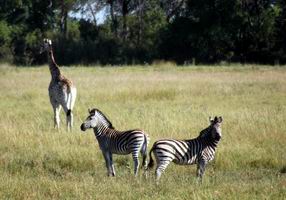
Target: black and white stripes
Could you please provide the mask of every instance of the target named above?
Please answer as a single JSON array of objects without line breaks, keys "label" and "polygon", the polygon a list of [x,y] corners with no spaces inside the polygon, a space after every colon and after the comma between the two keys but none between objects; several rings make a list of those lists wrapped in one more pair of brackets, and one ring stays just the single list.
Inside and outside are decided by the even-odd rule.
[{"label": "black and white stripes", "polygon": [[156,141],[153,146],[149,153],[150,157],[150,161],[148,165],[148,169],[154,166],[154,162],[151,155],[153,151],[157,164],[156,173],[156,180],[158,181],[162,173],[171,162],[182,165],[186,165],[197,164],[197,174],[199,178],[202,178],[205,168],[206,164],[210,161],[214,159],[216,147],[221,138],[221,129],[222,117],[215,117],[214,120],[210,120],[210,125],[206,129],[202,130],[197,138],[189,140],[179,140],[165,139]]},{"label": "black and white stripes", "polygon": [[112,158],[112,154],[118,154],[125,155],[131,153],[133,158],[134,164],[134,172],[135,176],[137,175],[139,166],[139,162],[138,157],[140,152],[143,158],[142,165],[146,167],[147,163],[146,161],[147,153],[148,137],[142,130],[138,130],[120,131],[115,130],[111,123],[102,112],[97,109],[92,109],[89,113],[89,115],[86,120],[81,126],[81,130],[84,131],[89,128],[93,128],[100,147],[106,162],[106,166],[108,171],[108,175],[115,176],[115,172],[113,163]]},{"label": "black and white stripes", "polygon": [[[201,181],[207,163],[214,159],[216,149],[222,135],[221,129],[222,117],[215,117],[212,121],[210,118],[210,124],[206,129],[202,130],[197,138],[188,140],[163,139],[155,142],[149,153],[150,161],[148,165],[148,169],[154,166],[154,161],[152,157],[152,152],[154,155],[157,163],[156,172],[156,177],[157,183],[160,178],[162,173],[171,162],[181,165],[188,165],[197,164],[197,174]],[[81,126],[81,130],[84,131],[90,128],[94,128],[94,133],[97,139],[105,160],[107,169],[109,175],[115,176],[115,172],[112,158],[112,154],[119,154],[123,155],[132,154],[134,165],[134,174],[137,175],[139,166],[139,162],[138,157],[140,152],[143,158],[142,165],[146,167],[147,147],[149,139],[147,135],[141,130],[118,131],[114,129],[111,123],[102,112],[97,109],[93,109],[89,111],[89,115],[85,121]]]}]

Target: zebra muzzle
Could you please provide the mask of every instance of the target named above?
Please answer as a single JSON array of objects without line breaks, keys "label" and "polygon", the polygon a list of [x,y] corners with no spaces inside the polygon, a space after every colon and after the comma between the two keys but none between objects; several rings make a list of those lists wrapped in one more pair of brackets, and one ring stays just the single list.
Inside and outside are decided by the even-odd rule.
[{"label": "zebra muzzle", "polygon": [[84,131],[86,130],[85,125],[83,123],[80,127],[81,130]]}]

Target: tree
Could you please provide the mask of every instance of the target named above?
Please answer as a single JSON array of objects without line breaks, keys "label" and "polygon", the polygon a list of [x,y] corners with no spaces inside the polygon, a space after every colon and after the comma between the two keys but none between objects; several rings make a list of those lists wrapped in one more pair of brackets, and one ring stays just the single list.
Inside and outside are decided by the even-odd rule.
[{"label": "tree", "polygon": [[180,13],[172,19],[165,30],[161,34],[159,46],[159,52],[161,52],[161,57],[166,59],[171,58],[179,63],[190,62],[195,59],[199,62],[217,62],[221,60],[230,60],[233,53],[234,43],[239,25],[237,11],[237,0],[207,0],[203,1],[199,0],[190,0],[184,3],[186,4],[181,9],[176,11]]},{"label": "tree", "polygon": [[55,7],[56,12],[59,12],[59,25],[60,31],[63,37],[65,38],[67,33],[67,26],[68,14],[73,8],[75,6],[76,0],[61,0],[59,1],[55,1],[54,3],[55,5],[54,9]]},{"label": "tree", "polygon": [[0,59],[4,60],[2,59],[8,60],[11,55],[10,48],[9,50],[9,45],[11,41],[11,31],[12,31],[10,26],[3,20],[1,21],[0,22]]},{"label": "tree", "polygon": [[276,62],[280,63],[278,62],[286,63],[286,34],[285,36],[286,28],[286,2],[283,0],[278,0],[276,6],[280,9],[280,13],[276,20],[275,27],[275,36],[274,43],[275,45],[273,51],[275,52],[275,56]]},{"label": "tree", "polygon": [[159,2],[161,7],[164,11],[165,12],[166,18],[169,23],[177,17],[179,17],[182,13],[182,12],[186,7],[186,0],[160,0]]},{"label": "tree", "polygon": [[[39,0],[10,0],[8,1],[0,1],[0,59],[9,59],[18,64],[35,64],[42,63],[43,57],[38,54],[38,48],[43,37],[50,37],[54,42],[56,55],[59,64],[88,63],[119,64],[151,62],[155,59],[173,60],[180,64],[191,62],[195,60],[202,63],[213,63],[223,61],[272,63],[277,62],[286,62],[286,38],[285,34],[286,28],[286,4],[284,0],[62,0],[58,1],[52,0],[43,1]],[[97,13],[105,11],[106,20],[101,25],[97,21]]]},{"label": "tree", "polygon": [[236,53],[240,58],[240,62],[262,62],[266,63],[273,62],[272,52],[271,51],[275,43],[274,39],[275,33],[275,25],[276,19],[279,14],[279,7],[274,4],[272,0],[244,0],[240,2],[240,6],[239,13],[241,17],[241,24],[238,30],[239,36],[235,43],[236,49]]},{"label": "tree", "polygon": [[112,22],[111,29],[116,39],[118,36],[118,21],[117,17],[115,13],[115,0],[107,0],[108,5],[109,4],[111,20]]}]

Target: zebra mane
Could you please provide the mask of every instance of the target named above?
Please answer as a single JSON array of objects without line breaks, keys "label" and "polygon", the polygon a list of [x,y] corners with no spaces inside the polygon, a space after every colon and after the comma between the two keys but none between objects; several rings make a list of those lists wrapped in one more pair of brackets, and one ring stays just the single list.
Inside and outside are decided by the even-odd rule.
[{"label": "zebra mane", "polygon": [[201,138],[209,136],[210,133],[212,129],[216,123],[222,123],[222,119],[223,120],[221,116],[219,117],[215,116],[214,120],[213,118],[212,120],[210,116],[209,120],[211,124],[206,128],[199,132],[201,133],[199,135],[198,138]]},{"label": "zebra mane", "polygon": [[99,110],[95,108],[93,109],[89,112],[94,114],[97,113],[100,117],[101,115],[102,119],[104,119],[107,124],[108,124],[108,128],[114,129],[113,125],[112,124],[108,118]]},{"label": "zebra mane", "polygon": [[202,138],[208,136],[211,129],[211,125],[201,131],[200,132],[199,136],[198,137],[198,138]]}]

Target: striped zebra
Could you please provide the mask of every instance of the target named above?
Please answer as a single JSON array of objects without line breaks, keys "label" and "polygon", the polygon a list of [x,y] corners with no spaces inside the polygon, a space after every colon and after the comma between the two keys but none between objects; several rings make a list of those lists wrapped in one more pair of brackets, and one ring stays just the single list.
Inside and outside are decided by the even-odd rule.
[{"label": "striped zebra", "polygon": [[136,177],[139,167],[139,161],[138,157],[140,152],[143,158],[142,167],[147,167],[147,147],[149,139],[147,134],[146,134],[141,130],[137,130],[119,131],[115,130],[111,122],[107,118],[100,110],[96,109],[91,109],[93,110],[89,110],[89,115],[86,120],[82,124],[80,128],[84,132],[86,129],[93,128],[95,136],[98,141],[99,145],[104,157],[106,163],[106,167],[108,172],[108,176],[115,176],[115,172],[112,158],[112,154],[117,154],[126,155],[131,153],[133,158],[134,164],[134,173]]},{"label": "striped zebra", "polygon": [[157,163],[156,172],[156,180],[158,184],[158,182],[162,173],[171,162],[181,165],[188,165],[197,164],[197,177],[201,180],[204,173],[205,169],[207,163],[214,159],[215,151],[220,140],[222,135],[221,130],[222,117],[215,117],[212,121],[210,117],[210,125],[206,129],[202,130],[197,138],[188,140],[181,140],[165,139],[156,141],[151,149],[149,154],[150,158],[150,161],[147,169],[154,167],[154,162],[152,158],[152,151],[154,155]]}]

